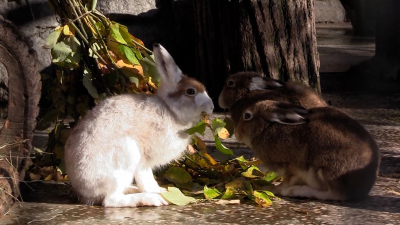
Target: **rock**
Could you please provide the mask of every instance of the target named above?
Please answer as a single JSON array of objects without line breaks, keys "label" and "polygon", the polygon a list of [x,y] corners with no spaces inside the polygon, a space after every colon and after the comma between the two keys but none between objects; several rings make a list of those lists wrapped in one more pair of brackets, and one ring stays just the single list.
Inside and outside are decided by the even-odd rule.
[{"label": "rock", "polygon": [[107,16],[107,14],[126,14],[136,16],[141,14],[147,16],[152,16],[156,13],[157,9],[156,4],[156,0],[137,0],[133,1],[127,0],[100,0],[97,5],[97,9]]},{"label": "rock", "polygon": [[346,13],[344,8],[339,0],[315,0],[314,2],[315,18],[316,22],[342,22],[346,21]]},{"label": "rock", "polygon": [[29,0],[30,5],[35,19],[32,18],[31,12],[25,1],[20,5],[14,2],[8,2],[8,0],[0,0],[0,13],[6,19],[13,22],[17,27],[20,33],[29,40],[30,47],[37,52],[40,65],[39,68],[41,70],[47,67],[51,64],[51,60],[50,51],[42,47],[45,43],[47,37],[54,29],[54,28],[60,24],[57,22],[55,14],[52,9],[51,9],[47,0]]}]

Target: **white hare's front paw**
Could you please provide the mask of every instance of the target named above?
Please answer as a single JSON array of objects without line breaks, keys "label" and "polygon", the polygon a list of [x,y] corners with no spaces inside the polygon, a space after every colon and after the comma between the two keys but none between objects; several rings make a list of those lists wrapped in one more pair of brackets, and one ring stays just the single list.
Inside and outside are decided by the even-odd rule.
[{"label": "white hare's front paw", "polygon": [[166,188],[160,187],[160,192],[159,193],[169,192],[168,191]]},{"label": "white hare's front paw", "polygon": [[168,203],[160,194],[152,193],[147,193],[146,198],[143,199],[140,205],[145,206],[157,206],[168,205]]}]

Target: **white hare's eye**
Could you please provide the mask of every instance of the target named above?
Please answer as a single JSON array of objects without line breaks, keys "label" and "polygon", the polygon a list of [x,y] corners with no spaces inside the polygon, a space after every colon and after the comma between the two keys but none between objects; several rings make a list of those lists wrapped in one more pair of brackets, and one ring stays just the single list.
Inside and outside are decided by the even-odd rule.
[{"label": "white hare's eye", "polygon": [[196,94],[196,90],[193,88],[188,88],[186,91],[186,93],[187,95],[192,96]]},{"label": "white hare's eye", "polygon": [[227,82],[227,86],[230,87],[234,87],[235,86],[235,82],[231,80],[228,80]]},{"label": "white hare's eye", "polygon": [[253,118],[253,117],[252,113],[248,112],[246,112],[243,114],[243,118],[246,122],[247,121]]}]

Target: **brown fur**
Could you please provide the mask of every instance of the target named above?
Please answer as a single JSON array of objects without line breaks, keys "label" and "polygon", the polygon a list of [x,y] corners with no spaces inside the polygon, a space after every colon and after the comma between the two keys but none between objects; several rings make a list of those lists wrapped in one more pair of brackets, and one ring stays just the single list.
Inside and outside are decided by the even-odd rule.
[{"label": "brown fur", "polygon": [[[289,180],[297,171],[314,171],[313,179],[319,180],[320,190],[330,190],[338,195],[343,200],[357,200],[365,198],[370,191],[376,179],[377,172],[380,162],[379,150],[374,140],[361,124],[344,113],[332,107],[312,108],[302,115],[303,124],[295,125],[289,125],[270,121],[277,116],[284,117],[293,112],[289,105],[267,100],[258,102],[244,110],[243,114],[247,112],[253,115],[252,119],[246,121],[241,117],[236,130],[237,139],[252,147],[252,149],[269,168],[274,171],[285,170],[284,179]],[[322,170],[323,180],[319,178],[317,174],[318,170]],[[304,185],[304,179],[296,183],[296,185]]]},{"label": "brown fur", "polygon": [[[277,101],[297,104],[307,108],[321,107],[328,106],[321,96],[316,93],[313,89],[297,82],[288,82],[286,83],[265,77],[263,79],[267,86],[265,90],[258,90],[250,91],[251,82],[253,77],[263,77],[259,74],[254,72],[240,72],[230,76],[226,81],[220,96],[220,106],[229,108],[231,116],[236,126],[242,113],[243,109],[261,100],[273,100]],[[235,87],[228,87],[227,85],[228,81],[235,81]],[[274,87],[273,82],[280,83],[283,87]]]},{"label": "brown fur", "polygon": [[[193,88],[199,93],[205,92],[205,88],[204,85],[195,79],[187,76],[182,76],[182,78],[179,82],[177,87],[177,91],[168,95],[172,98],[177,98],[183,96],[181,95],[186,95],[186,92],[189,87]],[[193,97],[195,96],[191,96],[189,97]]]}]

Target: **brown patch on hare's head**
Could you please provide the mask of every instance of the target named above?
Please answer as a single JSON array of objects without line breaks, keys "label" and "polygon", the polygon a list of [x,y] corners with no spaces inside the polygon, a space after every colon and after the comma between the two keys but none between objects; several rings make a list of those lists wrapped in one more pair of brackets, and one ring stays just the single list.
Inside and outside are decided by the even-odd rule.
[{"label": "brown patch on hare's head", "polygon": [[219,104],[221,108],[229,108],[237,101],[249,95],[250,91],[261,90],[269,90],[284,86],[283,82],[271,79],[272,78],[263,77],[261,74],[253,72],[239,72],[229,76],[226,80],[222,91],[219,97]]},{"label": "brown patch on hare's head", "polygon": [[178,83],[175,92],[169,94],[169,97],[176,99],[180,97],[181,96],[185,95],[191,98],[193,98],[195,97],[197,93],[203,93],[205,92],[205,88],[204,85],[195,79],[187,76],[182,76],[182,78]]},{"label": "brown patch on hare's head", "polygon": [[182,79],[178,83],[174,92],[167,94],[172,103],[180,110],[180,114],[185,115],[198,115],[200,119],[202,112],[206,112],[207,114],[211,114],[213,110],[214,106],[212,102],[205,89],[204,85],[195,79],[186,76],[182,76]]}]

